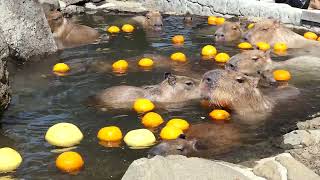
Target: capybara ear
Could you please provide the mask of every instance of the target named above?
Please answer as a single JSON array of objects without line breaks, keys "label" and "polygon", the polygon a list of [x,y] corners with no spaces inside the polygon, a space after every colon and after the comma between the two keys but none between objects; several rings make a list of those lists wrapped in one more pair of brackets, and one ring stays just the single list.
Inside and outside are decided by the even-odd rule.
[{"label": "capybara ear", "polygon": [[172,86],[176,84],[176,76],[171,73],[167,72],[166,72],[164,76],[166,77],[164,78],[168,80],[168,84]]},{"label": "capybara ear", "polygon": [[169,79],[167,78],[173,74],[170,72],[165,72],[164,74],[164,78],[167,79]]}]

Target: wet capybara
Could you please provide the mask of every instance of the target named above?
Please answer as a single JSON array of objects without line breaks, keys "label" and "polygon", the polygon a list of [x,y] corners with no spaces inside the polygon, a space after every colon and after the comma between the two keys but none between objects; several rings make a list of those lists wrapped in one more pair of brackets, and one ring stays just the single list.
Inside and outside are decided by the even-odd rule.
[{"label": "wet capybara", "polygon": [[320,0],[310,0],[309,8],[308,9],[316,10],[320,10]]},{"label": "wet capybara", "polygon": [[254,123],[259,120],[263,120],[271,113],[273,108],[275,104],[288,99],[296,97],[299,93],[298,89],[294,87],[288,86],[287,87],[270,89],[267,93],[263,93],[257,86],[259,78],[248,76],[236,71],[232,71],[216,69],[208,72],[204,74],[200,84],[201,97],[209,101],[211,105],[222,108],[229,109],[242,120],[246,123]]},{"label": "wet capybara", "polygon": [[215,41],[220,42],[226,42],[239,40],[242,36],[243,32],[244,34],[244,29],[242,29],[240,22],[225,22],[224,24],[217,29],[214,36],[215,36]]},{"label": "wet capybara", "polygon": [[163,22],[162,15],[157,11],[150,11],[144,16],[136,16],[131,19],[133,20],[139,24],[145,29],[153,30],[157,31],[162,30],[163,26]]},{"label": "wet capybara", "polygon": [[163,104],[172,103],[180,103],[192,100],[199,99],[200,95],[199,85],[200,81],[196,79],[184,76],[177,76],[170,73],[165,73],[165,80],[158,84],[140,87],[130,86],[117,86],[105,89],[97,95],[91,98],[91,100],[95,100],[93,104],[99,107],[103,107],[117,109],[132,108],[133,102],[138,98],[146,98],[154,102]]},{"label": "wet capybara", "polygon": [[244,35],[244,39],[245,41],[249,41],[250,43],[255,44],[262,41],[263,42],[270,43],[268,44],[273,45],[278,42],[282,42],[287,44],[288,48],[296,48],[319,47],[320,43],[316,41],[309,40],[287,28],[280,23],[280,21],[276,20],[266,19],[268,20],[263,20],[256,23],[255,24],[253,28],[247,31]]},{"label": "wet capybara", "polygon": [[51,11],[46,14],[46,17],[49,25],[53,34],[58,49],[62,49],[72,47],[93,43],[97,41],[99,39],[100,35],[98,31],[90,27],[82,25],[76,24],[63,17],[62,13],[56,10],[55,11]]},{"label": "wet capybara", "polygon": [[240,134],[239,130],[236,126],[236,124],[226,123],[219,124],[207,123],[197,124],[191,125],[185,134],[180,138],[173,140],[164,141],[150,149],[148,155],[151,156],[159,155],[163,156],[172,155],[183,155],[187,156],[208,157],[214,155],[227,153],[237,146],[241,145],[241,139],[244,134]]},{"label": "wet capybara", "polygon": [[229,61],[225,64],[225,68],[226,70],[230,70],[237,71],[249,76],[252,76],[260,78],[259,82],[259,86],[263,86],[262,87],[266,86],[270,86],[274,85],[276,81],[274,80],[272,72],[273,66],[272,67],[272,62],[269,51],[266,52],[258,50],[249,50],[235,55],[231,57]]},{"label": "wet capybara", "polygon": [[[293,58],[283,61],[272,61],[270,55],[270,51],[265,52],[258,50],[249,50],[238,54],[234,56],[226,63],[225,68],[228,70],[232,70],[240,72],[250,76],[260,77],[259,85],[264,86],[269,86],[275,85],[275,81],[273,77],[272,70],[279,68],[284,68],[291,71],[292,74],[298,79],[305,76],[307,74],[314,76],[319,77],[318,69],[320,68],[320,58],[311,56],[301,56]],[[297,74],[302,73],[300,74],[304,76],[298,76]]]}]

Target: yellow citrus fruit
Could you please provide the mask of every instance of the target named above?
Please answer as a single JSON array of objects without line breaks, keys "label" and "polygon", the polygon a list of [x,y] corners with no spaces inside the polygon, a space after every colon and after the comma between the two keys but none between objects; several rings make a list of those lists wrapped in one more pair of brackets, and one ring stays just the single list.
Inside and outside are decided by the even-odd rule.
[{"label": "yellow citrus fruit", "polygon": [[320,41],[320,35],[317,40]]},{"label": "yellow citrus fruit", "polygon": [[129,24],[124,24],[121,29],[123,29],[121,30],[127,33],[130,33],[134,31],[134,26],[133,26]]},{"label": "yellow citrus fruit", "polygon": [[142,123],[145,127],[152,128],[158,127],[160,125],[164,122],[163,118],[157,113],[153,112],[148,112],[148,113],[144,115],[142,119]]},{"label": "yellow citrus fruit", "polygon": [[186,55],[181,52],[178,52],[174,53],[170,56],[171,60],[180,62],[184,62],[188,59],[186,59]]},{"label": "yellow citrus fruit", "polygon": [[67,172],[69,173],[78,171],[83,167],[84,163],[83,159],[82,159],[81,155],[76,152],[70,151],[66,152],[65,152],[59,155],[56,160],[56,164],[57,168],[61,170],[62,171]]},{"label": "yellow citrus fruit", "polygon": [[274,51],[281,52],[286,51],[288,48],[286,44],[287,43],[280,42],[278,42],[274,44]]},{"label": "yellow citrus fruit", "polygon": [[311,32],[306,32],[304,35],[305,38],[308,39],[312,40],[316,40],[318,37],[315,33]]},{"label": "yellow citrus fruit", "polygon": [[19,167],[22,161],[22,157],[21,156],[18,152],[13,149],[8,147],[3,147],[5,148],[0,148],[0,173],[4,173],[13,171]]},{"label": "yellow citrus fruit", "polygon": [[182,119],[179,119],[176,118],[169,120],[166,125],[169,126],[173,126],[182,130],[183,131],[187,130],[188,129],[190,125],[189,124],[186,120]]},{"label": "yellow citrus fruit", "polygon": [[112,64],[113,71],[121,73],[126,71],[128,68],[128,62],[125,60],[119,60],[115,62]]},{"label": "yellow citrus fruit", "polygon": [[136,99],[136,102],[135,100],[133,107],[135,111],[139,113],[143,113],[151,111],[155,108],[155,106],[150,100],[142,98],[138,99]]},{"label": "yellow citrus fruit", "polygon": [[215,58],[216,62],[222,63],[226,63],[228,60],[229,62],[230,56],[226,53],[218,53]]},{"label": "yellow citrus fruit", "polygon": [[252,49],[253,48],[251,44],[247,42],[243,42],[239,44],[238,43],[238,48],[243,49]]},{"label": "yellow citrus fruit", "polygon": [[135,130],[130,131],[125,135],[124,140],[124,142],[131,148],[139,149],[140,148],[145,148],[151,146],[155,143],[156,139],[154,135],[150,130],[146,129],[137,129]]},{"label": "yellow citrus fruit", "polygon": [[71,147],[75,145],[80,144],[80,142],[83,138],[83,134],[82,133],[78,127],[70,123],[59,123],[50,127],[46,133],[45,138],[48,143],[55,146],[62,147]]},{"label": "yellow citrus fruit", "polygon": [[266,51],[270,49],[270,45],[268,43],[264,42],[259,42],[256,44],[259,49],[259,50]]},{"label": "yellow citrus fruit", "polygon": [[120,129],[118,127],[114,126],[109,126],[107,127],[101,128],[98,132],[97,136],[99,140],[104,141],[114,142],[119,141],[122,139],[122,133]]},{"label": "yellow citrus fruit", "polygon": [[214,110],[208,115],[215,120],[229,120],[230,116],[230,115],[227,111],[223,110]]},{"label": "yellow citrus fruit", "polygon": [[274,79],[277,81],[289,81],[291,79],[291,75],[289,71],[283,70],[275,70],[273,73]]},{"label": "yellow citrus fruit", "polygon": [[141,58],[143,59],[139,60],[138,65],[142,67],[152,67],[154,63],[152,59],[148,58]]},{"label": "yellow citrus fruit", "polygon": [[172,38],[172,42],[175,44],[183,44],[184,42],[184,36],[182,35],[177,35]]},{"label": "yellow citrus fruit", "polygon": [[219,18],[216,18],[216,25],[221,25],[225,23],[225,18],[221,17],[217,17]]},{"label": "yellow citrus fruit", "polygon": [[182,133],[183,135],[183,131],[180,129],[174,126],[169,125],[168,127],[168,125],[166,126],[162,129],[160,133],[160,137],[165,140],[170,140],[177,139]]},{"label": "yellow citrus fruit", "polygon": [[106,30],[110,33],[119,33],[120,32],[120,28],[116,26],[111,26]]},{"label": "yellow citrus fruit", "polygon": [[250,29],[252,29],[254,27],[254,23],[250,23],[247,28]]},{"label": "yellow citrus fruit", "polygon": [[208,24],[211,25],[216,25],[216,21],[217,17],[215,16],[209,16],[208,19]]},{"label": "yellow citrus fruit", "polygon": [[216,55],[217,53],[217,51],[215,47],[211,45],[207,45],[203,47],[201,52],[202,56],[212,57]]},{"label": "yellow citrus fruit", "polygon": [[67,73],[70,69],[68,65],[64,63],[58,63],[56,64],[55,64],[53,68],[53,72],[58,73]]}]

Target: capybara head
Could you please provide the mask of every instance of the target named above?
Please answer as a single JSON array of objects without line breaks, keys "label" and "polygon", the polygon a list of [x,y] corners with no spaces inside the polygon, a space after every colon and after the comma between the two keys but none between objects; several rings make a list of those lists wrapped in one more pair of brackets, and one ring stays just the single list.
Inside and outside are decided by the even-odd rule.
[{"label": "capybara head", "polygon": [[152,11],[148,12],[145,16],[146,16],[146,23],[147,27],[155,30],[162,30],[163,26],[162,14],[161,16],[160,12],[156,11]]},{"label": "capybara head", "polygon": [[63,20],[64,18],[62,13],[56,10],[54,11],[52,11],[48,12],[46,16],[47,20],[52,32],[56,32],[59,27],[63,24]]},{"label": "capybara head", "polygon": [[241,27],[240,22],[226,22],[220,27],[216,30],[215,35],[215,40],[221,42],[236,41],[234,40],[240,39],[242,34],[242,30]]},{"label": "capybara head", "polygon": [[193,22],[193,18],[191,14],[189,13],[187,13],[184,17],[183,19],[184,23],[191,24]]},{"label": "capybara head", "polygon": [[178,138],[174,140],[172,140],[164,141],[150,149],[148,156],[151,157],[158,155],[162,156],[173,155],[188,155],[196,151],[197,151],[196,146],[196,140],[187,140],[183,138]]},{"label": "capybara head", "polygon": [[274,37],[277,31],[281,26],[280,21],[276,20],[268,19],[267,20],[263,20],[259,22],[255,23],[254,27],[248,31],[247,32],[244,36],[244,40],[249,42],[253,44],[255,44],[259,42],[265,42],[271,44],[273,44],[273,39],[276,37]]},{"label": "capybara head", "polygon": [[157,88],[160,91],[161,95],[159,95],[159,101],[164,102],[174,102],[185,101],[195,99],[199,99],[200,97],[200,91],[199,86],[200,80],[184,76],[177,76],[170,73],[165,73],[165,80],[161,82]]},{"label": "capybara head", "polygon": [[260,103],[261,104],[265,102],[259,102],[263,100],[261,92],[257,88],[257,86],[259,79],[253,77],[247,76],[239,72],[216,69],[217,70],[212,70],[204,74],[202,80],[200,84],[201,96],[205,99],[209,100],[212,105],[216,106],[230,109],[234,109],[242,111],[249,111],[254,110],[260,107]]},{"label": "capybara head", "polygon": [[226,63],[225,68],[226,70],[230,70],[237,71],[249,76],[259,77],[260,79],[259,84],[264,86],[273,85],[274,85],[276,81],[274,79],[272,73],[272,61],[270,57],[270,52],[268,51],[266,52],[258,50],[249,50],[238,54],[234,56]]}]

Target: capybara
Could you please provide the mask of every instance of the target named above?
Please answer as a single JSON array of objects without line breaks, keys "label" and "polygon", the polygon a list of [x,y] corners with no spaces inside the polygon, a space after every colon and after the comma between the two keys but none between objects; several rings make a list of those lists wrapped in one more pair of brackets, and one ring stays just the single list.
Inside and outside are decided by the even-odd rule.
[{"label": "capybara", "polygon": [[305,48],[320,47],[320,43],[316,41],[309,40],[287,28],[280,23],[280,21],[276,20],[266,19],[268,20],[263,20],[256,23],[255,24],[253,28],[249,30],[245,33],[244,38],[245,41],[249,41],[250,43],[255,44],[259,42],[265,42],[271,44],[269,45],[273,45],[278,42],[282,42],[287,44],[288,48]]},{"label": "capybara", "polygon": [[240,22],[226,22],[216,30],[215,35],[215,41],[220,42],[226,42],[239,40],[242,36],[243,32],[244,34],[244,29],[242,29]]},{"label": "capybara", "polygon": [[151,156],[159,155],[163,156],[172,155],[179,155],[203,157],[227,153],[235,147],[241,145],[241,139],[244,134],[240,134],[239,129],[236,124],[228,123],[221,123],[217,124],[209,123],[192,124],[182,137],[174,140],[170,140],[164,141],[150,149],[148,155]]},{"label": "capybara", "polygon": [[248,76],[236,71],[232,71],[217,69],[208,72],[204,74],[200,84],[200,89],[202,98],[209,100],[210,104],[214,106],[230,110],[241,119],[244,123],[251,123],[256,122],[259,120],[264,120],[272,111],[275,104],[295,97],[299,94],[299,90],[297,88],[289,86],[274,88],[264,92],[257,88],[259,78]]},{"label": "capybara", "polygon": [[140,87],[130,86],[125,86],[125,85],[108,88],[104,90],[95,96],[90,98],[98,107],[115,108],[113,109],[124,108],[132,108],[134,101],[138,98],[146,98],[154,102],[163,104],[172,103],[180,103],[192,100],[199,99],[200,95],[199,85],[200,81],[196,79],[184,76],[177,76],[170,73],[165,73],[165,79],[161,83],[154,85],[144,86]]},{"label": "capybara", "polygon": [[62,13],[56,10],[55,11],[51,11],[46,14],[46,16],[49,25],[53,34],[53,36],[57,45],[58,49],[62,49],[72,47],[93,43],[97,41],[99,39],[100,35],[98,31],[90,27],[82,25],[76,24],[63,17]]},{"label": "capybara", "polygon": [[316,10],[320,10],[320,0],[310,0],[309,9]]},{"label": "capybara", "polygon": [[144,29],[148,29],[157,31],[162,30],[163,26],[163,22],[162,15],[157,11],[150,11],[144,16],[136,16],[131,19],[133,20],[142,26]]},{"label": "capybara", "polygon": [[[260,77],[259,85],[266,86],[275,85],[275,81],[273,78],[272,70],[279,68],[283,68],[288,70],[298,79],[304,77],[308,74],[314,76],[319,77],[318,69],[320,68],[320,58],[316,57],[308,56],[301,56],[293,58],[283,61],[272,61],[270,55],[270,51],[265,52],[258,50],[249,50],[238,54],[234,56],[226,63],[225,68],[228,70],[232,70],[240,72],[250,76]],[[298,76],[299,72],[302,76]]]}]

